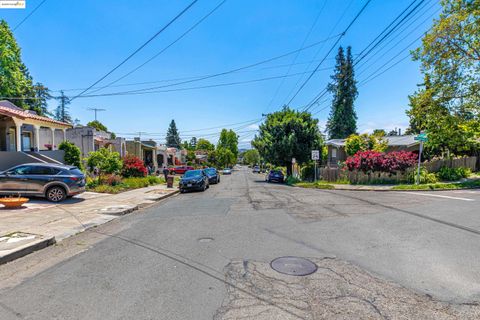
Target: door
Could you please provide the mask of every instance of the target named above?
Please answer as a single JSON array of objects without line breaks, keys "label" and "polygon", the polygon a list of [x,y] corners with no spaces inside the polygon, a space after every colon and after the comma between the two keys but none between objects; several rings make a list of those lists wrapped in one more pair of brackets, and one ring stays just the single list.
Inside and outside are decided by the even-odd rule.
[{"label": "door", "polygon": [[27,189],[27,180],[28,182],[27,176],[29,169],[30,171],[30,166],[26,165],[22,165],[14,168],[5,172],[0,175],[0,192],[10,193],[8,194],[24,193]]},{"label": "door", "polygon": [[46,166],[39,165],[35,165],[30,168],[28,172],[28,176],[26,176],[26,182],[25,187],[27,192],[34,193],[42,193],[43,195],[45,185],[50,182],[55,181],[55,175],[61,171],[59,169]]}]

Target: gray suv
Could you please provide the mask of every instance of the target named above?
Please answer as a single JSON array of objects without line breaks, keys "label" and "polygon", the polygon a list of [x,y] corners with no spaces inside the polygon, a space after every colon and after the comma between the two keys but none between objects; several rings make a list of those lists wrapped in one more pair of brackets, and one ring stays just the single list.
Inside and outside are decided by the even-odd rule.
[{"label": "gray suv", "polygon": [[0,194],[7,195],[16,195],[37,196],[46,197],[49,201],[56,202],[62,201],[67,197],[81,193],[85,191],[85,176],[77,167],[73,166],[44,163],[32,163],[17,166],[0,173]]}]

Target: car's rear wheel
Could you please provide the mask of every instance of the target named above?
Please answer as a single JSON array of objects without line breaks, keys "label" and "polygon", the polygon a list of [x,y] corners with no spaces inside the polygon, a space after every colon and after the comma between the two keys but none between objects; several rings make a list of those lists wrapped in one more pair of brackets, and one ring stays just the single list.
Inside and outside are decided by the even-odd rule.
[{"label": "car's rear wheel", "polygon": [[54,186],[52,187],[51,187],[47,190],[46,195],[47,200],[48,200],[52,202],[60,202],[64,200],[67,196],[66,192],[64,188],[60,186]]}]

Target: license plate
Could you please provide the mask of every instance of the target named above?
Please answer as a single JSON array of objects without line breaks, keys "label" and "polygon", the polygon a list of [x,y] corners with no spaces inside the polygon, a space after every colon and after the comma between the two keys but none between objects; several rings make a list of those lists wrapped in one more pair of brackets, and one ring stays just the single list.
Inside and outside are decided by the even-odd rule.
[{"label": "license plate", "polygon": [[191,187],[193,185],[191,184],[187,184],[187,187]]}]

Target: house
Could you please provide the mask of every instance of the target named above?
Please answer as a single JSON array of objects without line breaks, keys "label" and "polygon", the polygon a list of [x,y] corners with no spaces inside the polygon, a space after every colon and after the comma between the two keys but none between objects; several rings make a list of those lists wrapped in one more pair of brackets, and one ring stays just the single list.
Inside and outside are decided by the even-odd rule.
[{"label": "house", "polygon": [[[414,140],[415,135],[404,135],[400,136],[389,136],[383,137],[387,142],[387,147],[386,152],[398,151],[402,150],[407,151],[418,151],[420,143],[419,141]],[[346,139],[332,139],[325,142],[328,148],[328,155],[327,166],[337,166],[338,162],[342,162],[347,159],[347,155],[345,149],[345,143]]]},{"label": "house", "polygon": [[54,120],[47,117],[37,115],[36,112],[19,108],[9,101],[0,101],[0,151],[35,151],[56,150],[58,145],[66,139],[66,130],[72,126],[70,124]]},{"label": "house", "polygon": [[159,169],[158,168],[157,146],[156,142],[152,140],[142,141],[138,137],[133,140],[126,141],[126,149],[128,154],[132,154],[141,159],[147,167],[150,166],[155,170]]},{"label": "house", "polygon": [[0,170],[4,170],[10,167],[24,163],[31,162],[40,162],[63,163],[63,151],[56,151],[60,143],[66,139],[66,130],[72,127],[70,124],[58,121],[39,115],[33,111],[23,109],[8,101],[0,101]]},{"label": "house", "polygon": [[79,126],[77,127],[71,128],[66,131],[66,136],[68,140],[76,145],[80,149],[82,158],[87,157],[90,152],[99,150],[101,147],[107,148],[111,151],[114,151],[119,153],[121,157],[125,156],[127,152],[126,146],[126,142],[124,138],[116,137],[115,139],[111,139],[111,133],[95,129],[95,128],[87,126]]}]

